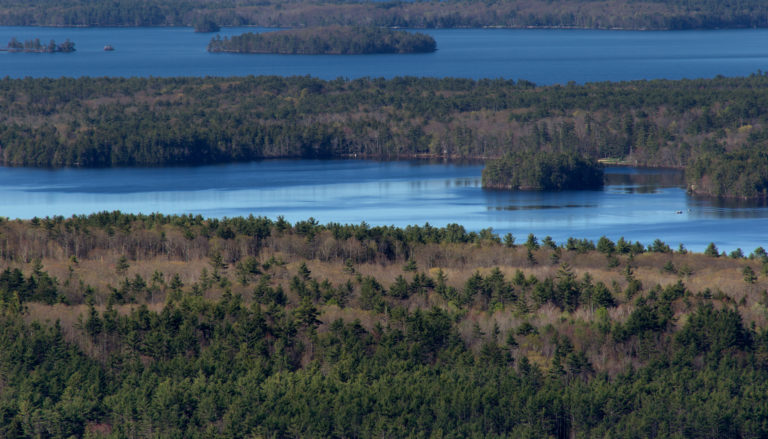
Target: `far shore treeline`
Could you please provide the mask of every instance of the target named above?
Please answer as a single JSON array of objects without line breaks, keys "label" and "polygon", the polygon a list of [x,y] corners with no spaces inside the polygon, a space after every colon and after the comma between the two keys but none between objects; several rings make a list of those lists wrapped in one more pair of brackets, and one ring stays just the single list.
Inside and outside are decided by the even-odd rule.
[{"label": "far shore treeline", "polygon": [[762,0],[616,0],[608,2],[597,0],[506,0],[378,1],[356,0],[235,0],[120,0],[104,1],[82,0],[4,0],[0,16],[0,25],[27,26],[193,26],[205,19],[224,26],[309,27],[333,25],[369,25],[382,27],[433,28],[501,27],[514,28],[558,28],[664,30],[741,28],[768,27],[768,4]]},{"label": "far shore treeline", "polygon": [[607,159],[632,165],[686,168],[691,190],[697,194],[749,198],[765,197],[768,177],[768,76],[758,73],[748,77],[689,80],[662,80],[538,87],[528,81],[419,78],[324,80],[307,77],[123,78],[1,79],[0,88],[0,164],[7,166],[65,167],[146,166],[204,164],[284,157],[303,158],[344,157],[399,159],[422,157],[493,159],[515,152],[570,153],[590,159]]},{"label": "far shore treeline", "polygon": [[218,36],[212,39],[206,49],[210,52],[220,52],[266,54],[335,54],[346,55],[351,54],[418,53],[434,52],[436,48],[436,41],[429,35],[385,28],[356,26],[324,26],[324,27],[257,33],[250,32],[235,36],[222,38]]}]

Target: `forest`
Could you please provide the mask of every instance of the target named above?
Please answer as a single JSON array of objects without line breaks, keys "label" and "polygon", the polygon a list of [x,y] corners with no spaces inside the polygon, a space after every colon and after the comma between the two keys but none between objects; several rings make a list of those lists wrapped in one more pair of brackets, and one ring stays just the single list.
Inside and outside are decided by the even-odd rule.
[{"label": "forest", "polygon": [[571,238],[558,244],[549,237],[498,235],[490,229],[468,233],[461,225],[392,227],[320,224],[312,218],[294,223],[258,217],[208,219],[198,216],[131,215],[105,211],[94,215],[0,221],[0,435],[5,438],[234,437],[713,437],[759,437],[768,427],[768,255],[763,248],[721,254],[713,242],[702,255],[656,240],[651,243]]},{"label": "forest", "polygon": [[302,0],[129,0],[1,0],[0,25],[29,26],[191,26],[203,17],[225,26],[306,27],[336,25],[365,25],[385,27],[432,28],[501,27],[514,28],[560,28],[661,30],[751,28],[768,26],[768,5],[762,0],[621,0],[608,2],[595,0],[450,0],[435,1]]},{"label": "forest", "polygon": [[499,159],[491,159],[486,161],[482,174],[482,188],[513,190],[539,190],[550,191],[592,189],[603,187],[603,168],[594,160],[588,160],[572,153],[553,153],[530,152],[508,154]]},{"label": "forest", "polygon": [[[684,80],[663,80],[538,86],[526,80],[433,78],[402,77],[323,80],[309,77],[123,78],[0,79],[0,160],[2,166],[85,167],[206,164],[280,157],[320,158],[324,157],[494,159],[512,153],[531,151],[565,152],[588,158],[642,166],[689,167],[689,184],[703,194],[752,198],[764,193],[765,171],[746,162],[768,146],[768,76],[759,71],[749,77]],[[718,178],[720,189],[702,181],[717,165],[730,170]],[[731,181],[750,175],[745,184],[733,185]]]},{"label": "forest", "polygon": [[434,52],[436,48],[436,41],[429,35],[383,28],[355,26],[325,26],[310,28],[259,33],[250,32],[235,36],[222,38],[218,35],[211,40],[207,48],[208,52],[259,53],[284,54],[343,54],[412,53]]},{"label": "forest", "polygon": [[719,154],[707,154],[694,160],[686,169],[686,177],[689,183],[689,192],[694,194],[730,198],[757,199],[768,200],[768,152],[761,147],[752,147],[741,150]]}]

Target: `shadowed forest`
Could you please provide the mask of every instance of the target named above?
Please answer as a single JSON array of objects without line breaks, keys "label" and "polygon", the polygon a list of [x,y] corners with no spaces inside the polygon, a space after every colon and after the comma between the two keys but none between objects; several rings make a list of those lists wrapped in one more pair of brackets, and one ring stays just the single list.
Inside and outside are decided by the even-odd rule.
[{"label": "shadowed forest", "polygon": [[702,255],[657,240],[651,243],[571,239],[559,244],[546,237],[497,236],[491,229],[468,233],[460,226],[375,227],[260,218],[205,219],[198,216],[128,215],[107,212],[87,216],[0,222],[0,426],[3,437],[244,437],[250,435],[277,437],[469,437],[671,436],[724,437],[756,436],[765,429],[768,368],[768,256],[763,248],[721,254],[713,243]]}]

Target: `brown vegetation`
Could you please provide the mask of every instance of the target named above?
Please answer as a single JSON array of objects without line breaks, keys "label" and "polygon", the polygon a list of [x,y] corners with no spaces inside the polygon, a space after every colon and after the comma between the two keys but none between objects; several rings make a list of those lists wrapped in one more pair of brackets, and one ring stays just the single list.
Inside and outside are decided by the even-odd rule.
[{"label": "brown vegetation", "polygon": [[[77,220],[49,219],[28,221],[3,221],[0,225],[0,271],[19,268],[27,275],[40,268],[57,279],[61,303],[54,304],[28,303],[27,321],[60,322],[64,335],[93,357],[105,359],[110,350],[79,330],[91,304],[103,312],[109,305],[124,315],[143,304],[159,312],[174,294],[173,279],[177,274],[183,285],[177,294],[198,294],[217,300],[224,294],[240,295],[246,303],[259,302],[254,290],[261,280],[274,288],[281,287],[287,297],[287,309],[294,309],[303,300],[292,284],[298,278],[335,288],[352,285],[344,304],[317,298],[321,333],[335,320],[359,321],[365,329],[397,324],[396,308],[428,310],[436,306],[455,315],[462,340],[475,352],[495,331],[501,344],[507,334],[513,334],[518,344],[514,357],[526,356],[546,369],[556,347],[551,340],[556,333],[570,337],[577,350],[583,350],[597,370],[615,372],[638,360],[636,352],[645,348],[635,339],[615,344],[604,326],[625,323],[641,298],[682,282],[688,290],[683,300],[674,302],[674,320],[681,325],[698,302],[711,300],[719,307],[735,307],[746,323],[765,327],[768,313],[768,284],[764,262],[757,258],[750,259],[706,256],[702,254],[662,252],[616,254],[542,247],[529,252],[525,246],[506,246],[494,239],[463,243],[411,243],[389,249],[378,248],[374,240],[334,236],[334,231],[320,226],[308,235],[300,232],[299,226],[263,236],[205,234],[214,220],[202,220],[195,226],[136,220],[121,221],[121,226],[85,227]],[[516,300],[496,302],[476,297],[463,305],[430,287],[405,299],[384,295],[384,309],[368,309],[361,297],[361,279],[375,278],[387,292],[401,275],[409,282],[421,273],[435,281],[442,273],[448,287],[462,292],[473,276],[489,277],[497,269],[511,283]],[[521,272],[529,284],[557,278],[565,268],[577,282],[606,284],[617,305],[609,308],[584,303],[573,309],[538,300],[532,287],[517,283]],[[746,282],[742,272],[747,265],[759,274],[756,283]],[[244,274],[241,264],[248,260],[257,262],[252,271]],[[630,281],[640,281],[640,290],[630,294]],[[521,332],[519,327],[531,324],[534,332]]]}]

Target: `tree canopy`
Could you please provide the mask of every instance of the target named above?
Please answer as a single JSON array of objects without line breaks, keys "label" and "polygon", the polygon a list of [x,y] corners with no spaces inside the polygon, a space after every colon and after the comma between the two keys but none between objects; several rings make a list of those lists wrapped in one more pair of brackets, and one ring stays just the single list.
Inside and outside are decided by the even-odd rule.
[{"label": "tree canopy", "polygon": [[[392,227],[320,224],[312,218],[294,223],[257,217],[214,219],[188,215],[131,215],[103,212],[91,215],[0,222],[0,435],[5,438],[50,437],[332,437],[559,437],[761,436],[768,413],[768,332],[762,314],[768,259],[763,249],[719,259],[688,252],[672,252],[660,241],[647,246],[602,238],[599,243],[573,238],[561,244],[531,235],[523,246],[490,231],[468,232],[460,225]],[[682,269],[661,269],[665,261]]]},{"label": "tree canopy", "polygon": [[548,0],[508,1],[481,0],[405,1],[328,0],[323,1],[297,0],[287,2],[280,0],[116,0],[109,1],[79,0],[4,0],[0,18],[1,25],[96,26],[192,26],[202,17],[227,26],[305,27],[335,25],[369,25],[387,27],[428,28],[504,27],[527,28],[644,29],[710,29],[767,27],[768,5],[760,0],[622,0],[609,2],[594,0]]},{"label": "tree canopy", "polygon": [[543,190],[552,191],[586,189],[592,189],[602,187],[603,183],[603,172],[601,166],[594,160],[590,160],[577,156],[572,153],[531,152],[524,154],[520,153],[507,155],[500,159],[488,160],[482,174],[482,184],[484,188],[520,190]]},{"label": "tree canopy", "polygon": [[[122,78],[0,79],[0,103],[7,111],[0,113],[0,164],[8,166],[131,166],[220,163],[274,157],[364,157],[382,159],[422,157],[492,159],[511,154],[552,151],[634,165],[677,167],[693,166],[689,182],[710,189],[702,192],[749,198],[760,194],[765,183],[758,151],[768,146],[768,77],[759,72],[748,77],[669,81],[663,80],[538,87],[526,80],[475,80],[451,78],[373,78],[324,80],[308,77],[166,78]],[[702,174],[712,174],[717,164],[731,169],[721,185],[737,189],[716,190],[700,182]],[[730,181],[738,177],[750,181],[732,186]]]}]

